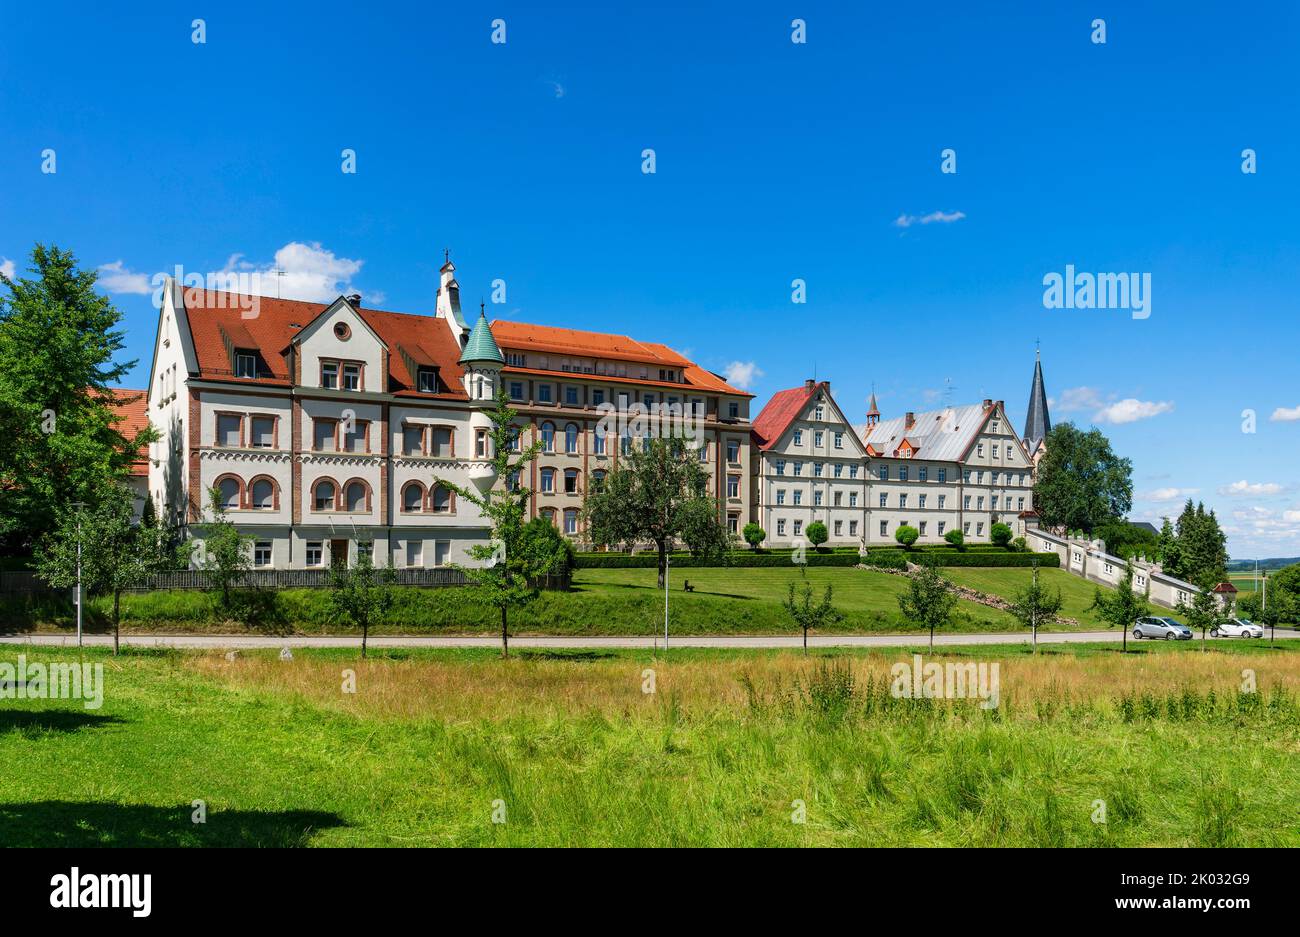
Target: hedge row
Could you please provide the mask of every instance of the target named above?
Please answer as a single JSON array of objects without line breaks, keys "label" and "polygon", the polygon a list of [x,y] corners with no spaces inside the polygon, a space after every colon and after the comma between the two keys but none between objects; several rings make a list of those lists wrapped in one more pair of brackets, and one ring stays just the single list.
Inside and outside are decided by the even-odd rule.
[{"label": "hedge row", "polygon": [[1030,567],[1036,563],[1041,567],[1060,567],[1060,557],[1057,553],[1005,552],[977,551],[973,552],[909,551],[898,549],[870,550],[865,561],[866,565],[888,568],[904,568],[908,562],[919,562],[923,559],[932,561],[939,566],[964,567]]},{"label": "hedge row", "polygon": [[[730,554],[726,560],[697,558],[687,554],[669,554],[669,568],[686,568],[727,566],[738,567],[783,567],[791,565],[791,553],[763,553],[742,552]],[[657,554],[647,552],[633,555],[612,553],[604,554],[579,554],[575,561],[575,569],[656,568],[658,563]],[[856,550],[851,552],[830,552],[826,553],[808,552],[805,557],[808,566],[854,567],[861,561]]]}]

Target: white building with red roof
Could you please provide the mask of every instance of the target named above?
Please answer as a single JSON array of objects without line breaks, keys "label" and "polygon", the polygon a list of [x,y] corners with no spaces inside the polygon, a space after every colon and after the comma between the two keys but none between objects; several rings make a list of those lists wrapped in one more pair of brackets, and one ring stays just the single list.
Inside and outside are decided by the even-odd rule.
[{"label": "white building with red roof", "polygon": [[787,546],[807,539],[808,525],[819,521],[827,526],[828,546],[862,545],[867,519],[867,478],[864,446],[831,394],[829,381],[806,380],[803,385],[777,392],[755,419],[752,432],[755,500],[754,520],[767,532],[767,546]]},{"label": "white building with red roof", "polygon": [[967,542],[989,542],[993,523],[1003,522],[1019,537],[1034,523],[1032,492],[1034,465],[999,400],[920,413],[911,412],[883,421],[873,392],[860,440],[831,395],[829,382],[809,382],[774,394],[753,423],[755,520],[767,532],[769,546],[788,546],[805,539],[808,525],[817,520],[827,525],[830,546],[894,546],[899,527],[910,526],[919,532],[918,542],[939,543],[953,530],[960,530]]},{"label": "white building with red roof", "polygon": [[[160,510],[189,525],[210,517],[207,492],[215,487],[231,519],[255,540],[254,567],[282,569],[314,568],[355,556],[358,543],[371,542],[377,564],[419,568],[469,561],[468,546],[487,539],[482,518],[434,480],[440,478],[464,485],[486,480],[486,455],[476,449],[488,424],[481,401],[472,400],[455,335],[438,317],[400,314],[364,308],[356,295],[325,304],[216,292],[171,281],[164,289],[148,399],[149,417],[164,436],[150,452],[149,488]],[[445,269],[439,303],[448,306],[450,271]]]},{"label": "white building with red roof", "polygon": [[161,515],[191,526],[191,536],[201,539],[202,521],[210,516],[208,493],[214,487],[231,520],[254,539],[254,568],[309,569],[355,559],[358,543],[370,542],[377,565],[422,568],[473,562],[467,550],[488,538],[483,518],[438,479],[462,486],[491,484],[487,412],[502,384],[520,415],[521,441],[542,440],[544,450],[524,484],[536,493],[530,513],[547,518],[581,542],[579,514],[587,485],[598,482],[632,440],[606,440],[600,431],[602,407],[689,406],[696,414],[712,488],[731,527],[737,531],[749,517],[749,395],[666,347],[622,336],[508,322],[489,324],[482,313],[472,329],[461,313],[454,264],[443,265],[433,316],[366,309],[357,295],[326,304],[214,291],[169,280],[163,291],[148,397],[148,417],[163,435],[150,451],[147,486]]}]

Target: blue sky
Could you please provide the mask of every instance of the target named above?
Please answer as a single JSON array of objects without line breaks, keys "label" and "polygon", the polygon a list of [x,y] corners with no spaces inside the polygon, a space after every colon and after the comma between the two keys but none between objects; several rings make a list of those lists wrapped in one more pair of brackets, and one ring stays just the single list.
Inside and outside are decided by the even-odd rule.
[{"label": "blue sky", "polygon": [[[491,314],[663,340],[710,368],[748,381],[759,401],[812,375],[830,379],[842,408],[859,421],[873,381],[885,415],[936,404],[950,379],[955,403],[999,397],[1022,422],[1038,338],[1056,419],[1098,424],[1135,464],[1135,518],[1158,519],[1190,494],[1219,510],[1235,557],[1300,554],[1300,389],[1295,374],[1300,325],[1297,43],[1300,11],[1294,4],[1085,3],[837,5],[797,2],[693,5],[386,4],[35,5],[4,2],[0,23],[0,259],[22,268],[33,241],[57,242],[97,268],[126,317],[136,387],[145,384],[156,315],[143,285],[159,270],[286,269],[285,295],[333,294],[351,286],[385,309],[431,313],[443,246],[451,248],[467,304],[490,298],[493,279],[506,281],[506,301]],[[1122,309],[1045,309],[1043,277],[1071,264],[1079,271],[1150,273],[1151,317],[1139,321]],[[940,172],[942,149],[956,150],[957,173]],[[193,17],[206,20],[206,43],[191,42]],[[1256,150],[1258,172],[1241,172],[1243,149]],[[790,42],[794,18],[806,21],[806,44]],[[356,173],[341,172],[343,148],[356,150]],[[791,303],[793,279],[806,281],[806,304]],[[1092,20],[1106,20],[1106,44],[1092,43]],[[506,43],[490,42],[494,18],[506,21]],[[656,173],[642,173],[642,149],[655,149]],[[41,173],[43,150],[54,149],[57,173]],[[1256,411],[1256,432],[1242,432],[1245,409]]]}]

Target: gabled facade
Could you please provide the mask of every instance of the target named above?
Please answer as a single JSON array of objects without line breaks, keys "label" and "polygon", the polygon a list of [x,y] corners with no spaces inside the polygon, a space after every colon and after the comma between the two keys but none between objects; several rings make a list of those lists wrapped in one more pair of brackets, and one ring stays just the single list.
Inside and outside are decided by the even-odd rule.
[{"label": "gabled facade", "polygon": [[254,538],[254,568],[316,568],[355,557],[359,543],[371,542],[376,564],[418,568],[470,561],[467,548],[487,538],[482,519],[437,479],[463,485],[484,482],[486,457],[475,452],[487,420],[469,398],[454,336],[435,317],[406,315],[362,308],[359,297],[341,297],[328,305],[209,291],[170,281],[164,289],[149,395],[149,416],[164,435],[150,452],[149,487],[159,509],[191,527],[190,533],[201,541],[203,518],[210,517],[207,490],[216,487],[232,521]]},{"label": "gabled facade", "polygon": [[807,380],[803,385],[776,393],[756,418],[751,435],[753,451],[754,520],[767,534],[765,545],[779,547],[806,540],[808,526],[817,520],[825,524],[829,535],[828,546],[861,545],[867,524],[867,482],[864,447],[831,394],[830,382]]},{"label": "gabled facade", "polygon": [[919,542],[940,542],[950,530],[959,529],[968,542],[988,542],[992,523],[1005,522],[1016,536],[1023,536],[1032,511],[1033,465],[1005,413],[1004,402],[985,399],[981,404],[907,414],[883,422],[869,413],[864,438],[870,482],[870,517],[867,545],[893,544],[899,527],[906,525],[919,530]]}]

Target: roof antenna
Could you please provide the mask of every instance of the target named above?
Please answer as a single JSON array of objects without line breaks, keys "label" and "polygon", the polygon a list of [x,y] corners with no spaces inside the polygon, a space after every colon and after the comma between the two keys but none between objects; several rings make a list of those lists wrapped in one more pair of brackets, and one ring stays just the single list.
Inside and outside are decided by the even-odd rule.
[{"label": "roof antenna", "polygon": [[950,377],[945,379],[945,391],[944,395],[946,408],[951,408],[952,404],[952,396],[954,389],[955,389]]},{"label": "roof antenna", "polygon": [[273,268],[272,272],[276,275],[277,291],[277,299],[281,299],[281,292],[280,294],[282,278],[286,275],[286,271],[280,268]]}]

